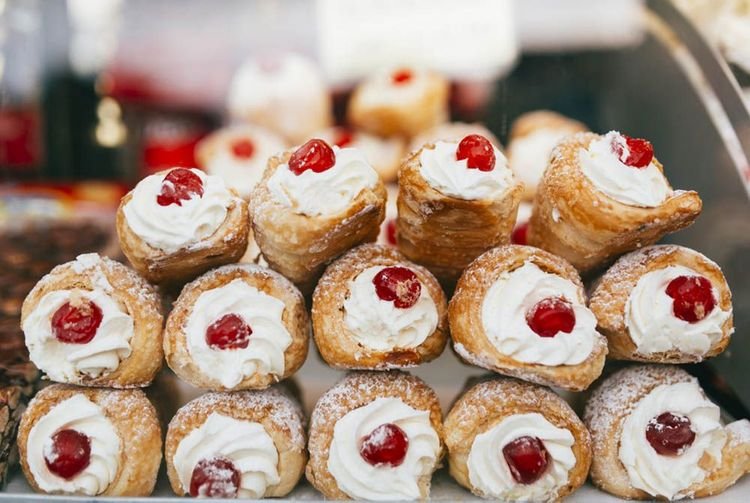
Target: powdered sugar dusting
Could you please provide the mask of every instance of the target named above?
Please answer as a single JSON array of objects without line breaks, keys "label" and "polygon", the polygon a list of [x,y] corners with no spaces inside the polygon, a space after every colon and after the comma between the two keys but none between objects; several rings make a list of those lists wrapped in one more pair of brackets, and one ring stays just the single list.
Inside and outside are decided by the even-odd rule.
[{"label": "powdered sugar dusting", "polygon": [[729,435],[729,445],[732,447],[736,447],[742,445],[750,445],[750,421],[743,419],[728,424],[725,428]]}]

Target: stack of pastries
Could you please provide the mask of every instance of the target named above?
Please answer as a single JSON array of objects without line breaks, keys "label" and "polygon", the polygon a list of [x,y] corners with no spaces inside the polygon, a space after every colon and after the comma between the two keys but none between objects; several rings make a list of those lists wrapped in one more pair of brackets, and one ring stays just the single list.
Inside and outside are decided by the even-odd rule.
[{"label": "stack of pastries", "polygon": [[[173,168],[147,177],[123,198],[116,217],[120,244],[133,269],[92,253],[57,267],[34,287],[23,305],[22,324],[31,358],[54,384],[37,394],[22,417],[18,438],[23,471],[35,491],[66,494],[140,496],[151,494],[163,454],[170,485],[179,497],[254,498],[287,496],[303,476],[327,499],[427,500],[433,474],[443,463],[459,484],[482,498],[526,501],[559,500],[578,490],[589,477],[600,489],[624,498],[681,498],[717,494],[750,470],[750,421],[725,424],[695,378],[674,364],[697,362],[724,352],[733,332],[731,293],[718,265],[695,250],[656,243],[662,236],[690,225],[702,210],[697,193],[672,189],[648,141],[614,132],[597,135],[578,122],[547,110],[525,115],[512,127],[507,157],[500,142],[480,124],[447,123],[449,83],[435,72],[405,66],[378,73],[356,87],[349,103],[346,126],[331,127],[330,103],[314,67],[297,56],[275,62],[247,62],[231,87],[229,109],[236,122],[197,146],[202,169]],[[460,360],[490,372],[468,383],[444,416],[435,390],[407,370],[439,358],[449,341]],[[154,380],[164,361],[179,379],[207,393],[181,406],[167,424],[164,442],[156,410],[141,390]],[[307,421],[292,377],[306,361],[310,337],[325,364],[348,372],[319,398]],[[590,393],[582,418],[554,389]],[[600,380],[607,358],[638,362]],[[163,298],[179,291],[165,316]]]}]

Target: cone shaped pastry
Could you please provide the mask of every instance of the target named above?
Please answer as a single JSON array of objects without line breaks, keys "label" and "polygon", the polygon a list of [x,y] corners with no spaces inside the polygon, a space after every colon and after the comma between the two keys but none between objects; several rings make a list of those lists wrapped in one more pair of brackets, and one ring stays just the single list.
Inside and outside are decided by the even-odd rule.
[{"label": "cone shaped pastry", "polygon": [[153,491],[162,457],[162,437],[158,419],[155,409],[141,390],[115,390],[103,388],[81,388],[69,385],[55,384],[41,390],[30,403],[22,418],[18,435],[19,454],[24,475],[33,489],[40,493],[92,496],[148,496]]},{"label": "cone shaped pastry", "polygon": [[354,372],[349,374],[321,397],[312,413],[309,437],[310,460],[305,471],[308,481],[328,499],[411,500],[428,498],[432,474],[443,455],[443,431],[440,407],[436,394],[423,381],[406,373],[392,372]]},{"label": "cone shaped pastry", "polygon": [[312,316],[315,341],[322,357],[332,368],[385,369],[411,367],[435,359],[442,353],[448,337],[447,304],[444,293],[436,279],[424,268],[410,262],[394,249],[382,245],[366,244],[350,251],[330,265],[320,280],[313,296]]},{"label": "cone shaped pastry", "polygon": [[574,268],[564,260],[541,250],[526,246],[508,245],[488,251],[472,263],[461,276],[449,305],[450,330],[454,349],[459,356],[468,363],[528,381],[579,391],[587,388],[601,373],[607,351],[606,341],[596,330],[596,319],[586,306],[583,285]]},{"label": "cone shaped pastry", "polygon": [[610,357],[619,359],[663,363],[684,363],[695,362],[720,354],[728,346],[733,330],[731,292],[719,266],[700,253],[684,247],[669,245],[654,245],[628,254],[620,258],[599,280],[590,300],[590,307],[598,319],[599,330],[608,338]]},{"label": "cone shaped pastry", "polygon": [[480,382],[464,392],[451,409],[445,419],[445,440],[448,450],[450,473],[459,484],[481,497],[506,501],[541,501],[560,500],[576,490],[585,482],[591,462],[591,444],[589,432],[567,403],[554,393],[543,387],[509,378],[495,377]]},{"label": "cone shaped pastry", "polygon": [[163,365],[161,300],[155,289],[135,272],[118,262],[91,253],[78,256],[76,260],[56,267],[31,290],[23,304],[21,322],[30,356],[35,365],[53,381],[90,386],[106,386],[120,388],[148,386]]},{"label": "cone shaped pastry", "polygon": [[702,205],[699,195],[692,191],[673,190],[662,173],[662,165],[655,159],[650,143],[611,132],[604,136],[591,133],[581,133],[568,137],[556,147],[538,189],[528,231],[528,243],[563,257],[584,273],[605,265],[619,255],[643,246],[652,244],[664,235],[689,226],[699,215]]},{"label": "cone shaped pastry", "polygon": [[165,330],[164,346],[167,363],[180,378],[199,388],[218,390],[262,389],[295,373],[303,364],[307,356],[309,336],[309,320],[302,296],[293,284],[276,272],[258,265],[245,264],[224,266],[207,273],[185,286],[168,318]]},{"label": "cone shaped pastry", "polygon": [[629,499],[670,499],[695,498],[719,494],[750,470],[750,422],[744,419],[725,426],[720,422],[720,408],[708,400],[696,379],[680,368],[672,366],[645,365],[630,367],[615,373],[602,382],[591,396],[586,406],[584,420],[592,435],[594,456],[591,473],[593,484],[616,496]]},{"label": "cone shaped pastry", "polygon": [[306,294],[311,293],[318,278],[327,264],[345,251],[358,244],[376,240],[385,212],[386,191],[378,176],[358,149],[331,147],[321,140],[313,139],[294,151],[287,152],[270,160],[262,180],[253,192],[250,205],[255,239],[269,265],[292,281]]},{"label": "cone shaped pastry", "polygon": [[180,409],[170,423],[165,444],[167,471],[173,491],[179,496],[255,499],[286,496],[295,486],[301,477],[307,460],[305,422],[299,405],[278,387],[260,391],[245,391],[230,393],[208,393],[188,403]]}]

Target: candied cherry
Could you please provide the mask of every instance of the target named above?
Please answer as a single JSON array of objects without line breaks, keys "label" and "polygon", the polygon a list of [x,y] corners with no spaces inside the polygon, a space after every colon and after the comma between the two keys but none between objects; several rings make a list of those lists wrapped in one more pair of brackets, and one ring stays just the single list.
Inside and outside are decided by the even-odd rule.
[{"label": "candied cherry", "polygon": [[458,145],[456,152],[456,159],[459,160],[467,159],[467,168],[472,169],[477,169],[481,171],[492,171],[495,166],[496,159],[493,147],[489,140],[482,136],[477,134],[473,134],[465,136]]},{"label": "candied cherry", "polygon": [[513,231],[511,237],[511,243],[519,245],[527,245],[527,240],[528,222],[526,222],[517,226]]},{"label": "candied cherry", "polygon": [[86,468],[90,464],[91,449],[91,445],[89,437],[82,433],[72,429],[64,429],[55,433],[51,438],[52,443],[49,449],[45,449],[44,457],[47,468],[56,475],[67,480],[72,479]]},{"label": "candied cherry", "polygon": [[157,203],[162,206],[167,206],[174,204],[181,206],[183,200],[187,200],[191,199],[195,196],[202,197],[204,192],[203,183],[199,176],[189,169],[183,168],[178,168],[170,171],[165,177],[162,183],[161,190],[157,198]]},{"label": "candied cherry", "polygon": [[241,317],[235,314],[226,314],[215,321],[207,328],[205,338],[209,348],[221,350],[243,349],[248,346],[252,329]]},{"label": "candied cherry", "polygon": [[190,495],[194,497],[227,498],[231,498],[236,497],[240,484],[240,472],[231,460],[223,457],[216,457],[209,459],[203,459],[197,463],[192,473],[190,483]]},{"label": "candied cherry", "polygon": [[354,134],[352,130],[344,127],[336,128],[335,136],[333,144],[341,148],[346,147],[352,144],[354,140]]},{"label": "candied cherry", "polygon": [[[615,138],[612,144],[612,150],[618,157],[621,162],[631,167],[638,168],[645,168],[650,164],[653,158],[653,147],[651,143],[644,139],[630,137],[626,135],[621,135],[621,138]],[[627,146],[627,155],[624,147]]]},{"label": "candied cherry", "polygon": [[406,267],[396,266],[384,268],[376,274],[372,281],[375,286],[376,293],[379,298],[384,301],[393,301],[395,308],[408,308],[413,306],[419,299],[421,292],[421,284],[415,273]]},{"label": "candied cherry", "polygon": [[396,85],[400,85],[408,83],[413,79],[413,75],[410,69],[399,69],[394,72],[391,76],[391,82]]},{"label": "candied cherry", "polygon": [[671,281],[666,288],[666,294],[673,299],[673,312],[674,316],[682,320],[690,323],[694,323],[703,319],[711,313],[715,306],[716,301],[714,296],[711,282],[706,278],[702,276],[679,276]]},{"label": "candied cherry", "polygon": [[409,443],[406,433],[398,426],[392,423],[388,423],[379,426],[362,439],[360,446],[360,454],[370,465],[377,466],[386,465],[392,467],[396,467],[402,464],[408,451]]},{"label": "candied cherry", "polygon": [[67,302],[57,309],[53,315],[51,321],[52,332],[57,340],[64,343],[77,344],[85,344],[89,342],[94,338],[99,327],[102,321],[103,315],[101,309],[96,304],[89,300],[82,299],[78,302]]},{"label": "candied cherry", "polygon": [[561,297],[550,297],[541,300],[528,311],[526,315],[526,320],[528,325],[535,333],[541,337],[553,337],[559,332],[569,333],[573,330],[576,321],[575,314],[571,305],[567,300]]},{"label": "candied cherry", "polygon": [[386,225],[386,239],[388,243],[393,246],[397,246],[397,234],[396,219],[389,219]]},{"label": "candied cherry", "polygon": [[296,175],[300,175],[307,170],[311,170],[316,173],[324,172],[334,166],[335,162],[335,155],[331,147],[325,141],[318,139],[312,139],[307,142],[297,149],[291,156],[288,164],[291,171]]},{"label": "candied cherry", "polygon": [[544,473],[549,463],[549,455],[542,441],[538,437],[522,436],[505,445],[502,450],[505,459],[509,467],[512,476],[515,481],[521,484],[531,484],[537,481]]},{"label": "candied cherry", "polygon": [[233,155],[237,158],[242,160],[246,160],[251,159],[255,151],[255,146],[253,142],[248,138],[238,138],[231,142],[230,147]]},{"label": "candied cherry", "polygon": [[646,430],[646,437],[648,441],[657,453],[661,455],[672,456],[678,456],[693,443],[696,435],[691,428],[691,422],[688,417],[667,412],[665,412],[651,419],[648,424]]}]

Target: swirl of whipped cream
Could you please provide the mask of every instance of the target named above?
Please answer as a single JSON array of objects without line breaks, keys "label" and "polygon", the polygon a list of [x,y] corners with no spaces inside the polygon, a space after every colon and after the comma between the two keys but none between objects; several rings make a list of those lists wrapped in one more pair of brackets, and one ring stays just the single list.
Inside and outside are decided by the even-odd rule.
[{"label": "swirl of whipped cream", "polygon": [[[104,291],[97,288],[91,291],[78,289],[68,290],[56,290],[45,294],[24,321],[23,328],[26,343],[32,362],[47,374],[50,379],[60,382],[69,382],[77,380],[82,374],[95,378],[109,373],[117,369],[121,361],[131,355],[130,342],[134,333],[134,323],[132,317],[126,313],[119,303]],[[59,341],[54,335],[51,320],[57,310],[67,302],[74,306],[78,302],[87,300],[93,302],[102,310],[102,320],[93,339],[86,344],[67,343]]]},{"label": "swirl of whipped cream", "polygon": [[[551,423],[541,414],[535,412],[508,416],[491,428],[475,437],[469,453],[467,463],[471,484],[488,497],[504,500],[523,501],[545,501],[555,499],[558,490],[568,482],[569,471],[575,466],[576,459],[572,449],[574,438],[569,430],[557,427]],[[504,446],[523,436],[539,438],[548,452],[550,462],[546,471],[538,480],[531,484],[521,484],[515,481],[502,452]]]},{"label": "swirl of whipped cream", "polygon": [[596,188],[610,197],[624,204],[645,207],[657,207],[673,194],[664,175],[653,162],[643,168],[634,168],[623,163],[612,148],[613,142],[619,143],[623,150],[623,157],[627,158],[629,151],[623,136],[619,132],[611,131],[600,138],[591,142],[587,149],[580,149],[578,155],[582,171],[587,178],[593,183]]},{"label": "swirl of whipped cream", "polygon": [[360,150],[353,148],[342,148],[332,146],[335,156],[335,164],[328,170],[318,173],[308,169],[298,176],[289,169],[288,164],[279,165],[267,183],[272,198],[278,203],[290,208],[296,213],[309,216],[328,216],[343,212],[359,194],[362,190],[375,187],[379,178],[377,173],[370,165]]},{"label": "swirl of whipped cream", "polygon": [[[82,494],[90,496],[98,495],[105,491],[117,475],[121,457],[121,440],[117,430],[98,405],[94,403],[82,394],[76,394],[52,407],[30,430],[27,442],[27,457],[29,469],[40,488],[46,492],[58,492]],[[63,429],[71,429],[86,435],[90,441],[90,462],[82,471],[69,480],[59,477],[47,468],[45,458],[52,459],[55,455],[52,440],[54,434]]]},{"label": "swirl of whipped cream", "polygon": [[[582,362],[591,354],[597,335],[596,328],[597,322],[592,312],[585,306],[582,295],[574,283],[562,277],[542,271],[537,265],[527,261],[523,266],[510,272],[503,273],[492,285],[486,294],[482,304],[482,324],[489,340],[500,352],[522,362],[546,365],[574,365]],[[551,297],[563,297],[571,304],[575,317],[575,325],[571,333],[559,333],[553,337],[539,337],[529,326],[526,319],[526,313],[542,300]]]},{"label": "swirl of whipped cream", "polygon": [[[340,489],[352,498],[371,500],[405,500],[417,499],[421,496],[418,484],[420,477],[432,473],[436,463],[440,447],[439,438],[432,426],[428,411],[416,410],[397,398],[388,398],[380,397],[364,406],[351,411],[336,422],[329,452],[327,467]],[[360,441],[378,427],[388,423],[396,425],[406,433],[408,440],[408,447],[405,460],[397,467],[370,465],[359,453]]]},{"label": "swirl of whipped cream", "polygon": [[191,169],[202,181],[204,192],[202,196],[180,201],[182,205],[172,204],[163,207],[157,203],[157,197],[160,193],[165,174],[150,175],[139,182],[133,190],[131,200],[122,208],[129,227],[135,234],[149,245],[169,253],[177,251],[208,238],[216,231],[225,220],[229,207],[235,199],[228,190],[220,177],[210,176],[197,169]]},{"label": "swirl of whipped cream", "polygon": [[438,314],[434,301],[426,287],[422,286],[420,296],[416,303],[408,308],[396,308],[392,302],[384,301],[378,297],[372,280],[386,266],[373,266],[364,270],[353,280],[349,282],[349,296],[344,303],[344,321],[357,342],[369,349],[377,351],[389,351],[395,348],[411,348],[419,346],[424,340],[434,332],[438,322]]},{"label": "swirl of whipped cream", "polygon": [[515,183],[513,173],[508,166],[506,158],[498,149],[493,146],[496,162],[494,169],[490,171],[485,171],[467,168],[467,159],[457,160],[456,153],[458,142],[449,142],[439,141],[434,144],[434,148],[424,148],[419,155],[420,167],[420,173],[431,187],[446,195],[467,200],[492,198],[500,196]]},{"label": "swirl of whipped cream", "polygon": [[[631,485],[652,495],[672,499],[678,499],[686,495],[683,491],[693,484],[702,481],[707,474],[699,465],[699,461],[706,455],[714,459],[717,464],[721,462],[722,450],[727,438],[726,433],[720,421],[720,409],[706,398],[695,379],[689,382],[658,386],[639,401],[623,423],[618,456],[627,472]],[[694,442],[677,456],[666,456],[658,454],[647,440],[645,432],[650,421],[665,412],[685,416],[691,421],[691,428],[695,434]]]},{"label": "swirl of whipped cream", "polygon": [[[677,265],[645,273],[638,281],[627,300],[625,308],[625,322],[631,338],[635,344],[639,353],[646,355],[675,349],[694,355],[703,355],[723,336],[722,327],[733,311],[723,311],[718,305],[702,320],[692,323],[676,318],[673,311],[673,299],[667,295],[666,288],[672,280],[680,276],[701,276],[697,272],[689,268]],[[721,297],[715,287],[712,288],[715,300]]]},{"label": "swirl of whipped cream", "polygon": [[281,482],[278,470],[278,452],[272,438],[260,423],[229,417],[213,411],[203,424],[189,432],[178,444],[173,460],[174,466],[184,491],[189,493],[193,470],[200,461],[220,457],[230,459],[240,473],[240,484],[237,494],[237,498],[258,499],[264,497],[267,488]]},{"label": "swirl of whipped cream", "polygon": [[[238,385],[243,379],[256,373],[279,375],[284,373],[284,353],[292,342],[292,338],[282,320],[285,305],[282,301],[265,293],[250,285],[241,279],[235,279],[226,285],[200,293],[185,326],[187,348],[195,363],[203,373],[217,380],[226,388],[230,389]],[[235,349],[213,349],[206,343],[206,331],[210,325],[226,314],[234,314],[239,316],[251,327],[252,333],[247,347]]]},{"label": "swirl of whipped cream", "polygon": [[508,155],[510,159],[510,166],[514,173],[524,184],[527,190],[535,190],[548,164],[552,151],[559,141],[569,135],[571,131],[549,128],[541,128],[521,137],[515,139],[509,144]]}]

